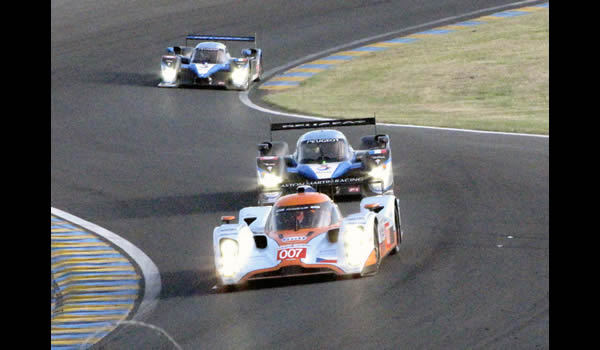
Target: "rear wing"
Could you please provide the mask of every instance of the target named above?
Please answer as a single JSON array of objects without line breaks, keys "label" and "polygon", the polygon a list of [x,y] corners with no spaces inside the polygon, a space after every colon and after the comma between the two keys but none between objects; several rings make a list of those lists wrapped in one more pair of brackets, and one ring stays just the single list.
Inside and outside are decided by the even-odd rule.
[{"label": "rear wing", "polygon": [[186,37],[186,47],[188,40],[192,40],[196,41],[200,40],[219,41],[235,41],[252,42],[256,42],[256,36],[232,36],[210,35],[205,35],[191,34]]},{"label": "rear wing", "polygon": [[375,130],[375,134],[377,134],[375,117],[368,118],[342,119],[335,120],[313,121],[299,122],[277,123],[271,123],[270,127],[271,135],[271,141],[272,139],[272,132],[275,131],[291,130],[304,129],[327,128],[334,128],[348,126],[353,126],[374,125]]}]

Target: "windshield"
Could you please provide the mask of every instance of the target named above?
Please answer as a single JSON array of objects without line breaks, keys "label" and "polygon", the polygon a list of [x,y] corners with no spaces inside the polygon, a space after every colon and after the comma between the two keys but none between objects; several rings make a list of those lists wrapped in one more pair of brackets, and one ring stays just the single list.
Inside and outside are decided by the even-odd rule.
[{"label": "windshield", "polygon": [[347,149],[345,141],[341,139],[330,138],[326,139],[308,140],[301,143],[299,153],[299,162],[305,164],[327,162],[335,162],[347,160]]},{"label": "windshield", "polygon": [[219,64],[226,63],[225,52],[221,50],[207,49],[196,49],[193,58],[192,63],[202,63]]},{"label": "windshield", "polygon": [[267,226],[269,231],[296,230],[308,228],[326,227],[337,223],[340,219],[340,215],[337,207],[330,202],[324,202],[322,203],[290,206],[276,207],[272,210]]}]

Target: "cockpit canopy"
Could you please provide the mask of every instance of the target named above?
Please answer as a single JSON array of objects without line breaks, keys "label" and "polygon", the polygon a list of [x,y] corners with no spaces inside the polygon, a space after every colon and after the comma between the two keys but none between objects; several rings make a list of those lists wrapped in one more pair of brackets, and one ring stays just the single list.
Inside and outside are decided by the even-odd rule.
[{"label": "cockpit canopy", "polygon": [[197,48],[193,54],[192,63],[203,64],[223,64],[227,62],[226,54],[224,50],[217,49]]},{"label": "cockpit canopy", "polygon": [[191,62],[199,64],[222,64],[227,63],[228,59],[228,55],[227,48],[224,44],[215,42],[205,42],[197,44],[195,48],[193,53]]},{"label": "cockpit canopy", "polygon": [[341,215],[337,206],[332,201],[328,200],[320,203],[285,205],[275,205],[272,210],[270,215],[267,221],[266,230],[270,232],[293,230],[296,231],[301,229],[327,227],[338,223],[341,219]]},{"label": "cockpit canopy", "polygon": [[327,130],[325,131],[315,131],[307,133],[299,140],[297,149],[298,155],[298,163],[305,164],[328,162],[338,162],[348,160],[350,156],[346,139],[340,132],[336,131]]}]

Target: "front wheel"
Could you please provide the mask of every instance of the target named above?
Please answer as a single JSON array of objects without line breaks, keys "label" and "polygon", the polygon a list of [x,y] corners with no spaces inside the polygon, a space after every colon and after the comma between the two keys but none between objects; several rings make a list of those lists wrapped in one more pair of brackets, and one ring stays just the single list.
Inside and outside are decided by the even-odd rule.
[{"label": "front wheel", "polygon": [[376,262],[375,263],[364,268],[362,274],[361,272],[361,276],[372,276],[378,273],[381,258],[380,253],[378,235],[378,225],[376,221],[374,224],[373,240],[374,248]]},{"label": "front wheel", "polygon": [[395,215],[395,221],[396,243],[395,247],[391,250],[390,255],[393,255],[399,252],[402,239],[401,226],[400,216],[399,209],[397,205],[396,204],[394,209]]}]

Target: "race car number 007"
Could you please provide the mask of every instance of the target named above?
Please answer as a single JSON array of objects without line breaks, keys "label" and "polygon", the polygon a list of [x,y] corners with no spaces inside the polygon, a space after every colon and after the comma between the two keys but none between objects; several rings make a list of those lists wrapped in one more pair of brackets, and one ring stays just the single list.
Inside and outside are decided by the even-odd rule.
[{"label": "race car number 007", "polygon": [[306,248],[287,248],[289,249],[284,249],[278,250],[277,255],[277,259],[279,260],[294,259],[305,258],[306,256]]}]

